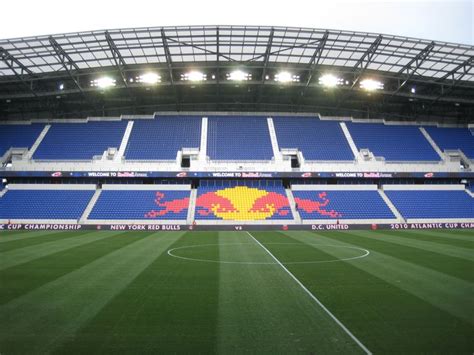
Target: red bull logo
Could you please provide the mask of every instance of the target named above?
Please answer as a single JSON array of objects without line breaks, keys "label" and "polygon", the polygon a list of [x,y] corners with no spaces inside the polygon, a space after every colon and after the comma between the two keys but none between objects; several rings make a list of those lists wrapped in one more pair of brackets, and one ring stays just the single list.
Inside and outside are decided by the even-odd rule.
[{"label": "red bull logo", "polygon": [[155,197],[155,204],[162,208],[158,210],[152,210],[146,213],[145,216],[147,218],[156,218],[160,216],[164,216],[168,214],[168,213],[172,213],[177,214],[187,209],[189,205],[189,196],[181,199],[177,199],[169,201],[161,201],[165,197],[164,193],[157,191]]},{"label": "red bull logo", "polygon": [[275,192],[271,192],[261,189],[244,186],[243,185],[205,193],[197,197],[196,203],[197,219],[200,216],[207,216],[211,215],[224,220],[262,220],[277,216],[288,216],[290,212],[289,203],[286,196]]},{"label": "red bull logo", "polygon": [[302,210],[308,213],[316,213],[322,216],[328,216],[332,218],[338,218],[342,217],[342,214],[334,210],[327,210],[326,208],[330,201],[327,197],[327,192],[320,192],[318,195],[319,201],[315,200],[305,199],[295,197],[295,201],[298,210]]}]

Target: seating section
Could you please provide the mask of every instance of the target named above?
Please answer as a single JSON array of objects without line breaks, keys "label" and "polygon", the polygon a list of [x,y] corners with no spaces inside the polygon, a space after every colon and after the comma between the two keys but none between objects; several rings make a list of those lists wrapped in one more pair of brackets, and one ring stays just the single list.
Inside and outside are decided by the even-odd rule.
[{"label": "seating section", "polygon": [[200,220],[223,220],[246,221],[271,220],[284,220],[293,219],[286,192],[280,181],[269,181],[261,180],[259,181],[202,181],[197,193],[195,219]]},{"label": "seating section", "polygon": [[447,128],[429,127],[425,127],[425,129],[441,150],[455,150],[459,149],[469,158],[474,160],[474,136],[472,132],[467,128]]},{"label": "seating section", "polygon": [[52,124],[48,132],[34,154],[33,158],[39,160],[91,160],[94,156],[101,155],[110,147],[119,148],[127,125],[127,121],[101,121],[99,122],[77,123],[58,123]]},{"label": "seating section", "polygon": [[384,157],[386,161],[439,161],[440,157],[432,147],[420,131],[418,126],[396,125],[371,124],[363,123],[356,123],[348,122],[347,126],[358,149],[368,149],[376,156]]},{"label": "seating section", "polygon": [[293,191],[293,193],[297,209],[302,219],[309,219],[313,220],[320,219],[392,219],[396,218],[377,191],[357,190],[307,190],[303,191]]},{"label": "seating section", "polygon": [[13,147],[18,148],[26,148],[30,149],[46,125],[42,124],[18,125],[10,125],[2,124],[0,127],[0,157],[2,157],[9,149]]},{"label": "seating section", "polygon": [[321,121],[314,117],[274,117],[273,120],[279,146],[280,149],[287,149],[296,148],[300,150],[306,160],[312,160],[327,161],[331,160],[344,161],[350,161],[354,160],[354,156],[345,137],[339,122],[331,121]]},{"label": "seating section", "polygon": [[94,193],[94,190],[35,190],[9,190],[0,200],[0,219],[72,219],[76,220],[80,218],[88,204]]},{"label": "seating section", "polygon": [[211,160],[271,160],[273,156],[273,152],[266,118],[255,116],[210,116],[208,119],[207,153]]},{"label": "seating section", "polygon": [[464,191],[442,190],[404,190],[400,191],[397,190],[393,191],[384,191],[404,218],[418,219],[427,218],[474,218],[474,199]]},{"label": "seating section", "polygon": [[176,160],[177,152],[183,148],[200,148],[202,116],[158,116],[153,120],[135,120],[125,153],[126,159],[133,160]]},{"label": "seating section", "polygon": [[190,191],[150,190],[103,190],[98,199],[88,218],[90,220],[186,220],[188,211],[189,203]]}]

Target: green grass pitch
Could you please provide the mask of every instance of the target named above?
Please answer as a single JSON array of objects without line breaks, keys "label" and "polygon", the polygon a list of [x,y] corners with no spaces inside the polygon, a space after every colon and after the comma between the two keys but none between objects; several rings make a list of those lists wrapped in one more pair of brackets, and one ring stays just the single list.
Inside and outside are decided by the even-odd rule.
[{"label": "green grass pitch", "polygon": [[474,231],[423,230],[419,231],[241,232],[192,232],[36,231],[0,232],[0,354],[112,354],[215,353],[292,354],[411,353],[472,354],[474,350]]}]

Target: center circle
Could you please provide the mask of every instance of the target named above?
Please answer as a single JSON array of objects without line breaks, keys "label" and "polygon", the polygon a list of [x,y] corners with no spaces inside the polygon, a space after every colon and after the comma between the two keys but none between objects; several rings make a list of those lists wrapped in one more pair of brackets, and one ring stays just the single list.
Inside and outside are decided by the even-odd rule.
[{"label": "center circle", "polygon": [[[263,253],[267,252],[254,243],[225,243],[223,244],[205,244],[185,246],[169,249],[166,253],[173,257],[186,260],[200,262],[231,264],[260,265],[266,265],[279,264],[275,261],[246,261],[224,260],[215,260],[210,258],[200,257],[195,257],[180,255],[180,251],[185,251],[190,249],[215,247],[216,246],[234,246],[251,245],[257,248],[258,247]],[[297,243],[267,243],[263,246],[272,245],[301,246],[306,248],[308,245],[321,247],[323,248],[316,250],[324,252],[324,248],[331,250],[344,249],[346,253],[349,250],[354,250],[358,252],[355,256],[334,257],[334,259],[324,260],[286,261],[280,260],[281,263],[286,265],[297,264],[312,264],[336,262],[360,259],[369,255],[370,253],[367,249],[356,247],[324,244],[312,243],[305,244]]]}]

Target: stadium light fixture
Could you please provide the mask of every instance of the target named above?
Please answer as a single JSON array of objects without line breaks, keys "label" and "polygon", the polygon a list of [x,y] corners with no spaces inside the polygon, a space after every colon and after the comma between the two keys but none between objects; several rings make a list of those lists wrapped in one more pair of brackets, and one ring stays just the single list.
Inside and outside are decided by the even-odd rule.
[{"label": "stadium light fixture", "polygon": [[371,79],[365,79],[360,82],[360,88],[369,91],[381,90],[384,88],[384,84],[379,81]]},{"label": "stadium light fixture", "polygon": [[58,88],[60,91],[64,90],[65,86],[64,87],[64,83],[60,83],[58,87]]},{"label": "stadium light fixture", "polygon": [[238,81],[244,81],[251,80],[252,76],[252,74],[238,70],[236,70],[226,74],[227,78],[227,80]]},{"label": "stadium light fixture", "polygon": [[283,83],[296,82],[300,81],[299,80],[299,75],[294,75],[288,72],[284,71],[282,72],[280,72],[275,75],[275,81]]},{"label": "stadium light fixture", "polygon": [[331,74],[325,74],[319,78],[319,84],[328,87],[335,87],[338,85],[342,85],[343,83],[343,79],[341,78],[339,78]]},{"label": "stadium light fixture", "polygon": [[187,73],[181,74],[181,80],[187,81],[198,82],[207,80],[207,75],[198,71],[192,71]]},{"label": "stadium light fixture", "polygon": [[148,72],[141,75],[136,78],[136,81],[140,83],[152,85],[156,84],[160,82],[161,82],[161,76],[158,74],[152,72]]},{"label": "stadium light fixture", "polygon": [[95,80],[91,81],[91,86],[93,87],[97,87],[103,89],[104,89],[116,86],[116,80],[112,78],[108,77],[102,77]]},{"label": "stadium light fixture", "polygon": [[414,87],[411,88],[411,93],[414,94],[416,93],[416,88]]}]

